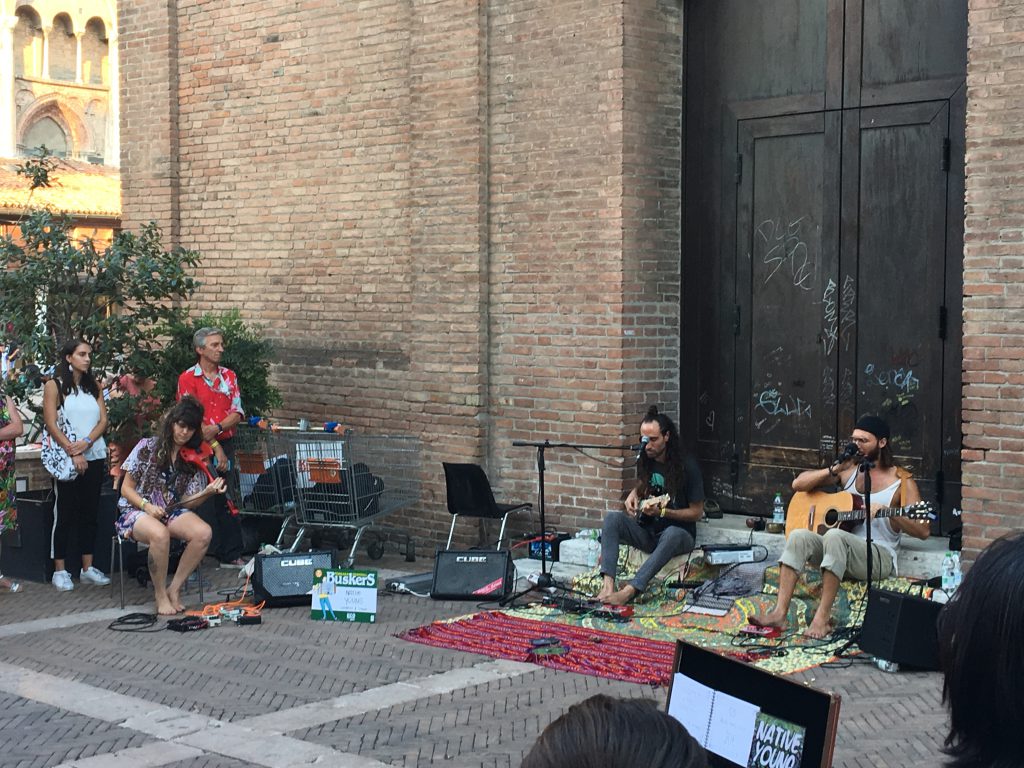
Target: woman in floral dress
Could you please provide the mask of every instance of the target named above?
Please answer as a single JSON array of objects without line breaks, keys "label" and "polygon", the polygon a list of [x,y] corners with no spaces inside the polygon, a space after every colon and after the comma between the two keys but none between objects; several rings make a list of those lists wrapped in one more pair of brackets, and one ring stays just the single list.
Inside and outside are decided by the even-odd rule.
[{"label": "woman in floral dress", "polygon": [[[12,398],[8,395],[1,395],[0,400],[0,534],[17,529],[17,520],[15,490],[15,440],[23,434],[23,424],[20,415]],[[16,593],[21,588],[19,583],[0,575],[0,588]]]}]

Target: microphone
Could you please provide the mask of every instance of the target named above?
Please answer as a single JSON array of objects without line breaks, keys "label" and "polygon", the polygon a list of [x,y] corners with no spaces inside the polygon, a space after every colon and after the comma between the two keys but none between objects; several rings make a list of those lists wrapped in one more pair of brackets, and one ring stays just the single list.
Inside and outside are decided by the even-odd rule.
[{"label": "microphone", "polygon": [[859,449],[857,445],[851,442],[850,441],[845,447],[840,455],[836,458],[836,464],[841,463],[853,457],[859,453]]},{"label": "microphone", "polygon": [[640,461],[644,454],[646,445],[650,442],[650,438],[646,436],[643,436],[638,447],[638,451],[636,459],[636,463]]}]

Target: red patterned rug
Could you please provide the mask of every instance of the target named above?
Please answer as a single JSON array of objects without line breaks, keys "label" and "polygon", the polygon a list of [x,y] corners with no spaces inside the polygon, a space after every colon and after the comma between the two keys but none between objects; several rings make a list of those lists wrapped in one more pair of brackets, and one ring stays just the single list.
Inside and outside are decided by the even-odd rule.
[{"label": "red patterned rug", "polygon": [[552,668],[624,681],[654,685],[666,685],[671,676],[675,647],[673,642],[613,633],[585,627],[515,617],[502,612],[483,612],[471,616],[434,623],[405,631],[397,636],[409,641],[500,658],[533,663]]}]

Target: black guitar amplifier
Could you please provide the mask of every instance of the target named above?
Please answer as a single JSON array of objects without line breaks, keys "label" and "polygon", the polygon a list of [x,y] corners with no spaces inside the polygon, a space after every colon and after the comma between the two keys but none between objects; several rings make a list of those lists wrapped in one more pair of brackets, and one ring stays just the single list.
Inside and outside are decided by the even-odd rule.
[{"label": "black guitar amplifier", "polygon": [[881,659],[924,670],[939,670],[937,631],[937,617],[943,605],[920,597],[879,589],[871,589],[868,598],[868,604],[858,644],[861,650]]},{"label": "black guitar amplifier", "polygon": [[510,552],[506,550],[473,550],[467,551],[439,550],[436,555],[430,596],[434,599],[443,600],[498,600],[508,596],[514,587],[515,571]]},{"label": "black guitar amplifier", "polygon": [[310,595],[314,581],[314,570],[319,569],[327,570],[333,567],[331,551],[313,551],[293,553],[257,554],[252,581],[255,599],[259,601],[265,601],[268,607],[305,604],[311,605]]}]

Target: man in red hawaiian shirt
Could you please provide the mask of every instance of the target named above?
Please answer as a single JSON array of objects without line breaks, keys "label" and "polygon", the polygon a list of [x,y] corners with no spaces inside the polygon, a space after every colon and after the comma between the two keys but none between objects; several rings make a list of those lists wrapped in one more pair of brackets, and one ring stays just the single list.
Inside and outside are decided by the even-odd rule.
[{"label": "man in red hawaiian shirt", "polygon": [[[193,341],[198,360],[196,365],[183,372],[178,378],[177,397],[192,395],[204,406],[203,439],[212,444],[217,470],[226,475],[230,470],[234,455],[232,439],[244,415],[236,373],[219,364],[224,351],[223,332],[220,328],[204,327],[195,332]],[[245,564],[242,555],[243,542],[240,521],[229,512],[224,496],[218,496],[211,501],[214,507],[213,520],[207,520],[213,530],[213,539],[208,551],[218,557],[223,567],[237,567]]]}]

